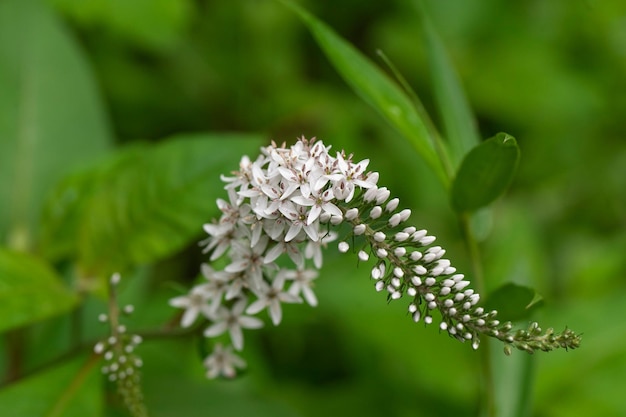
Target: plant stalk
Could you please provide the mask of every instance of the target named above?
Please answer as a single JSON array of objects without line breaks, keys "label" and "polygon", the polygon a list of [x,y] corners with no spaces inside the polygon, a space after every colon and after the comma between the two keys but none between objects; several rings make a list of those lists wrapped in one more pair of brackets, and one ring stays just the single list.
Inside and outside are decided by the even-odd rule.
[{"label": "plant stalk", "polygon": [[[480,348],[481,388],[481,396],[482,402],[481,407],[481,416],[488,417],[496,417],[495,390],[495,386],[493,370],[491,359],[491,349],[490,338],[484,338],[481,342]],[[465,245],[470,258],[473,277],[472,281],[476,290],[479,294],[484,295],[485,285],[481,259],[479,246],[472,231],[470,222],[471,216],[469,213],[463,213],[459,215],[460,224]]]}]

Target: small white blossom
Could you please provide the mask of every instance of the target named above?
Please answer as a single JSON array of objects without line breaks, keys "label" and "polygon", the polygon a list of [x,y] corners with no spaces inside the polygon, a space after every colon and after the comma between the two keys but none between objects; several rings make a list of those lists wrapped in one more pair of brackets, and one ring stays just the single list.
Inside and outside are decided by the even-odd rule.
[{"label": "small white blossom", "polygon": [[224,348],[221,343],[216,344],[212,353],[204,360],[204,364],[207,369],[207,373],[206,374],[209,379],[213,379],[221,375],[228,378],[232,378],[236,376],[236,370],[237,368],[241,369],[246,367],[246,362],[232,351],[232,347],[230,346]]},{"label": "small white blossom", "polygon": [[257,318],[243,315],[247,302],[244,298],[235,303],[231,309],[221,306],[214,315],[214,323],[203,332],[206,337],[215,337],[220,335],[227,331],[229,332],[231,340],[235,349],[239,350],[243,349],[244,342],[242,328],[255,329],[263,327],[263,322]]},{"label": "small white blossom", "polygon": [[290,292],[284,292],[283,288],[285,281],[284,275],[278,275],[274,280],[271,286],[264,281],[261,282],[260,288],[254,290],[255,294],[257,295],[258,299],[248,306],[245,313],[252,314],[256,314],[266,308],[268,309],[271,318],[274,325],[278,325],[282,319],[282,315],[281,302],[290,303],[297,303],[302,302],[300,298]]},{"label": "small white blossom", "polygon": [[213,308],[209,305],[208,301],[213,295],[208,288],[208,284],[201,285],[198,285],[192,288],[189,294],[176,297],[170,300],[169,303],[173,307],[186,309],[181,319],[181,327],[188,327],[195,321],[199,314],[203,314],[205,317],[210,318],[213,312]]}]

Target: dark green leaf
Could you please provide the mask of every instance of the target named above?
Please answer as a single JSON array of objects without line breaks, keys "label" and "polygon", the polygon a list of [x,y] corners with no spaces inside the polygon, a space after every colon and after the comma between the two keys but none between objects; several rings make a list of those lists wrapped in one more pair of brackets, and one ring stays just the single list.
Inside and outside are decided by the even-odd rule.
[{"label": "dark green leaf", "polygon": [[528,318],[533,311],[542,304],[542,298],[532,289],[528,287],[522,286],[512,283],[507,283],[497,289],[491,293],[485,303],[486,310],[494,310],[498,311],[498,315],[502,320],[511,321],[517,321],[523,319]]},{"label": "dark green leaf", "polygon": [[0,249],[0,332],[13,328],[30,324],[67,311],[77,303],[77,296],[71,292],[63,285],[55,272],[46,264],[34,256],[24,253]]},{"label": "dark green leaf", "polygon": [[[14,384],[0,391],[0,415],[15,417],[39,417],[46,416],[67,417],[102,416],[103,398],[101,386],[102,379],[99,370],[91,364],[85,365],[86,358],[82,357],[70,362],[62,364]],[[59,404],[60,397],[66,400]]]},{"label": "dark green leaf", "polygon": [[499,133],[495,136],[485,141],[472,149],[464,158],[452,185],[451,194],[451,201],[454,208],[459,212],[467,212],[476,210],[489,204],[504,192],[510,183],[517,168],[519,157],[519,150],[515,138],[505,133]]},{"label": "dark green leaf", "polygon": [[46,195],[55,182],[72,169],[99,155],[108,148],[111,137],[94,81],[80,50],[48,8],[35,0],[5,0],[0,3],[0,168],[0,229],[0,240],[9,240],[12,247],[26,248],[31,246],[38,224],[41,205]]},{"label": "dark green leaf", "polygon": [[471,149],[479,143],[479,136],[473,113],[464,92],[458,76],[441,40],[423,6],[418,2],[422,30],[433,83],[434,97],[443,122],[445,135],[450,151],[450,155],[455,168],[458,167],[464,155]]},{"label": "dark green leaf", "polygon": [[[59,246],[50,252],[67,256],[78,256],[83,266],[106,274],[130,264],[149,263],[173,253],[202,235],[202,224],[208,222],[217,211],[216,199],[224,194],[219,174],[228,174],[237,169],[240,157],[246,151],[255,151],[261,143],[261,137],[254,135],[220,134],[199,134],[175,137],[154,147],[133,148],[116,157],[114,162],[78,177],[68,179],[55,194],[58,198],[49,201],[46,213],[55,213],[45,239],[54,246],[55,232],[59,234]],[[70,204],[62,204],[66,195]]]},{"label": "dark green leaf", "polygon": [[404,92],[367,58],[322,22],[295,4],[289,1],[282,1],[296,11],[313,35],[315,39],[334,67],[359,96],[385,117],[389,123],[408,139],[420,155],[434,171],[446,186],[449,181],[448,176],[435,148],[434,140],[430,135],[424,120],[419,115],[414,105]]}]

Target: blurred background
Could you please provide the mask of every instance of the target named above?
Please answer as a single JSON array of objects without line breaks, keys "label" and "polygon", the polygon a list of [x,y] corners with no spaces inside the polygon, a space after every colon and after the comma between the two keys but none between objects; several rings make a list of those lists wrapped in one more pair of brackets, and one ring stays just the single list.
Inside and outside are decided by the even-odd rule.
[{"label": "blurred background", "polygon": [[[503,130],[517,138],[522,154],[520,169],[507,195],[495,203],[482,246],[489,289],[508,281],[530,283],[544,297],[545,306],[536,317],[544,327],[570,327],[584,335],[581,350],[535,355],[521,365],[533,371],[534,402],[528,405],[530,416],[625,415],[626,327],[622,320],[626,306],[626,4],[621,0],[523,0],[424,0],[463,82],[483,139]],[[263,0],[176,0],[91,1],[51,0],[47,3],[77,43],[93,73],[116,146],[142,140],[159,141],[179,132],[260,132],[270,140],[293,142],[298,135],[317,136],[336,149],[354,153],[357,160],[371,158],[370,168],[381,172],[381,181],[413,211],[412,221],[433,233],[459,270],[470,270],[454,215],[440,186],[407,143],[342,81],[296,16],[278,2]],[[478,408],[478,354],[432,329],[413,324],[401,304],[388,305],[370,284],[368,266],[329,250],[316,289],[321,304],[315,310],[305,305],[286,306],[282,325],[247,334],[244,356],[249,364],[247,373],[235,381],[206,381],[196,345],[191,339],[149,341],[143,346],[145,397],[153,416],[312,416],[345,414],[367,416],[474,416]],[[413,4],[401,0],[324,2],[308,0],[299,2],[380,65],[376,50],[383,50],[417,92],[436,122],[428,65]],[[185,250],[140,273],[122,296],[137,305],[137,326],[156,327],[173,316],[166,300],[174,295],[170,281],[191,282],[203,257],[194,241]],[[515,390],[515,372],[500,374],[500,385]],[[113,398],[106,415],[124,415]]]}]

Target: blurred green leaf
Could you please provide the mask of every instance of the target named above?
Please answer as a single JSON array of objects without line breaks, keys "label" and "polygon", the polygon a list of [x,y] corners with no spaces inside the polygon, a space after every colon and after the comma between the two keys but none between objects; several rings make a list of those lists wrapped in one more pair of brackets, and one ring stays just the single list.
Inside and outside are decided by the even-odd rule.
[{"label": "blurred green leaf", "polygon": [[322,22],[296,4],[286,0],[281,0],[296,12],[306,25],[323,51],[337,71],[361,98],[377,110],[395,128],[408,140],[445,185],[449,183],[448,175],[436,151],[434,140],[430,135],[424,120],[419,115],[409,97],[385,74],[361,53]]},{"label": "blurred green leaf", "polygon": [[11,247],[30,248],[37,227],[40,207],[51,186],[70,170],[99,155],[108,148],[111,136],[94,81],[80,50],[51,12],[36,0],[8,0],[0,2],[0,108],[0,200],[4,202],[0,207],[0,240],[10,240]]},{"label": "blurred green leaf", "polygon": [[454,208],[459,212],[466,212],[476,210],[489,204],[505,191],[512,179],[518,164],[519,156],[519,150],[515,138],[505,133],[498,133],[497,135],[485,141],[472,149],[464,158],[452,185],[451,194],[451,201]]},{"label": "blurred green leaf", "polygon": [[443,122],[445,135],[448,144],[453,165],[456,169],[467,152],[479,143],[479,135],[473,113],[464,92],[457,73],[434,26],[421,1],[417,2],[421,22],[421,26],[433,83],[434,97]]},{"label": "blurred green leaf", "polygon": [[73,173],[61,180],[49,195],[43,208],[42,219],[41,244],[41,250],[44,256],[52,261],[56,261],[77,256],[82,243],[79,238],[88,214],[89,206],[94,195],[101,187],[110,182],[117,172],[124,171],[129,166],[138,164],[142,154],[148,151],[148,144],[133,144],[118,151],[89,170]]},{"label": "blurred green leaf", "polygon": [[528,318],[536,308],[542,304],[542,297],[536,293],[533,289],[512,283],[508,283],[501,286],[491,293],[489,295],[485,303],[486,310],[494,310],[498,311],[498,315],[502,320],[513,321],[517,321]]},{"label": "blurred green leaf", "polygon": [[104,27],[120,34],[126,38],[147,47],[158,48],[173,46],[179,39],[192,14],[192,7],[189,0],[172,1],[168,0],[144,0],[122,1],[98,0],[83,1],[65,0],[47,0],[58,8],[68,14],[81,23],[86,25],[100,28]]},{"label": "blurred green leaf", "polygon": [[77,296],[64,287],[56,273],[46,264],[39,259],[29,254],[12,251],[0,248],[0,332],[13,328],[26,325],[65,312],[73,307],[77,301]]},{"label": "blurred green leaf", "polygon": [[[35,375],[12,385],[0,391],[0,415],[15,417],[38,417],[54,415],[56,417],[77,417],[92,416],[97,417],[102,415],[103,393],[101,386],[101,376],[97,367],[90,367],[85,365],[85,358],[82,357]],[[61,397],[65,400],[62,404],[57,403]]]},{"label": "blurred green leaf", "polygon": [[[216,198],[224,197],[223,184],[219,181],[220,174],[228,174],[237,169],[240,157],[247,151],[254,151],[261,143],[261,136],[241,134],[199,134],[178,136],[152,147],[132,148],[117,156],[114,163],[109,162],[106,169],[99,168],[63,183],[54,195],[61,199],[59,204],[54,198],[49,201],[45,213],[54,213],[53,220],[47,222],[46,236],[49,243],[55,246],[55,234],[59,234],[59,246],[50,250],[52,254],[59,253],[66,255],[72,249],[86,268],[107,273],[131,264],[149,263],[174,253],[202,233],[202,224],[211,220],[211,213],[216,212]],[[66,195],[69,204],[62,204]],[[77,245],[70,244],[73,238]]]}]

